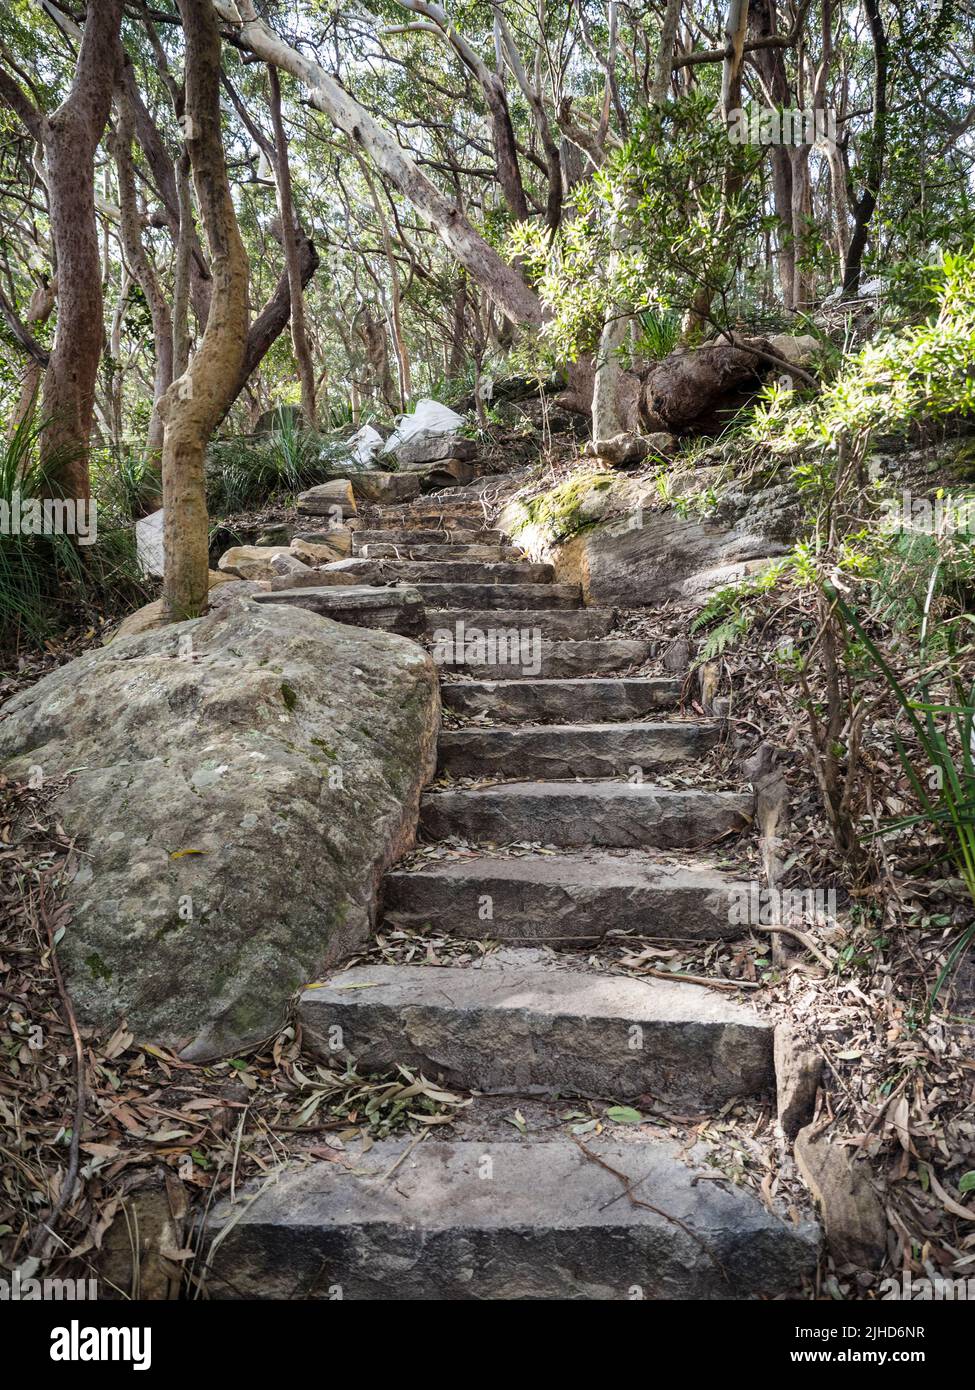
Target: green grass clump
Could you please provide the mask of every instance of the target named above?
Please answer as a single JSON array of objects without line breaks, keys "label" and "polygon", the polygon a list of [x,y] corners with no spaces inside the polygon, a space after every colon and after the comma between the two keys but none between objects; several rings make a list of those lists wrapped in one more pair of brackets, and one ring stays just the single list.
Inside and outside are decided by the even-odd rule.
[{"label": "green grass clump", "polygon": [[270,499],[300,492],[348,471],[350,464],[346,445],[300,426],[288,411],[280,411],[276,428],[269,435],[218,441],[209,446],[207,464],[207,499],[210,515],[228,515],[264,504]]},{"label": "green grass clump", "polygon": [[54,481],[71,461],[66,451],[40,462],[40,437],[44,424],[23,422],[0,447],[0,507],[9,524],[0,528],[0,652],[11,653],[27,646],[39,646],[65,626],[80,619],[94,623],[102,612],[126,601],[143,601],[145,592],[139,578],[134,530],[118,525],[115,517],[98,506],[96,541],[80,547],[70,535],[12,533],[10,527],[18,496],[22,503],[29,499],[56,498],[62,494]]}]

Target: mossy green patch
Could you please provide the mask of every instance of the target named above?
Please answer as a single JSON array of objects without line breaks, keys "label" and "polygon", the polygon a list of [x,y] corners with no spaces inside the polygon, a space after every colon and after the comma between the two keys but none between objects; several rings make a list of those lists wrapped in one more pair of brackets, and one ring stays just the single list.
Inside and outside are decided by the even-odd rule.
[{"label": "mossy green patch", "polygon": [[85,958],[85,962],[93,979],[100,980],[98,979],[109,981],[112,977],[112,971],[97,952],[92,952]]},{"label": "mossy green patch", "polygon": [[523,504],[521,517],[512,529],[516,534],[530,526],[536,527],[550,542],[565,541],[596,522],[599,518],[586,514],[586,503],[593,493],[604,491],[613,485],[616,475],[609,473],[582,473]]}]

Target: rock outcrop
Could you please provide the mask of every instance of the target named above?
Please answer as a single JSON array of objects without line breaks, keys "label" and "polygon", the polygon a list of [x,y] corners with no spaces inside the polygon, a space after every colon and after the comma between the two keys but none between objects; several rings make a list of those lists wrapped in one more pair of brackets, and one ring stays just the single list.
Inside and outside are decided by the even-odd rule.
[{"label": "rock outcrop", "polygon": [[379,878],[412,843],[421,788],[433,773],[439,705],[435,667],[419,645],[386,632],[346,627],[298,608],[244,602],[202,618],[122,640],[70,662],[11,701],[0,712],[0,761],[15,779],[38,768],[45,781],[65,781],[56,791],[57,816],[82,850],[65,891],[75,911],[59,949],[80,1021],[108,1027],[123,1016],[137,1035],[203,1059],[253,1046],[282,1023],[293,992],[368,937]]},{"label": "rock outcrop", "polygon": [[[572,526],[576,533],[560,539],[558,517],[540,525],[524,524],[515,503],[502,514],[499,525],[514,536],[534,558],[552,563],[558,582],[581,584],[586,605],[636,607],[681,599],[700,602],[717,589],[764,569],[774,558],[787,553],[798,531],[799,504],[794,494],[784,485],[749,493],[727,487],[712,508],[681,515],[674,508],[660,509],[660,493],[654,484],[619,477],[608,481],[596,474],[588,488],[581,479],[573,503],[574,511],[563,529]],[[700,479],[687,469],[675,477],[675,495],[690,496],[709,491],[718,481],[718,469],[702,469]]]}]

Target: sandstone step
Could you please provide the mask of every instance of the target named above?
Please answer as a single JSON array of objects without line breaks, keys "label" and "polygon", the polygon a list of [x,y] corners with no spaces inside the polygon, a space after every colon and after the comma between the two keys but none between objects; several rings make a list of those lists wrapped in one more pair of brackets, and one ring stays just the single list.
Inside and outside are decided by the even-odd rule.
[{"label": "sandstone step", "polygon": [[445,488],[462,487],[478,477],[478,468],[476,463],[456,458],[448,458],[411,468],[410,472],[419,480],[421,490],[425,493],[439,493]]},{"label": "sandstone step", "polygon": [[630,1100],[648,1096],[690,1111],[765,1092],[772,1081],[772,1024],[726,994],[698,985],[601,973],[554,963],[550,952],[504,947],[475,966],[376,964],[355,966],[301,992],[297,1008],[305,1050],[334,1064],[354,1062],[360,1071],[377,1075],[403,1065],[449,1084],[482,1092],[576,1096]]},{"label": "sandstone step", "polygon": [[674,790],[645,783],[596,782],[592,783],[519,782],[472,789],[426,793],[421,800],[420,826],[428,838],[439,839],[455,836],[471,842],[503,843],[526,842],[567,847],[603,846],[608,847],[703,848],[724,835],[746,828],[753,808],[752,795],[698,790]]},{"label": "sandstone step", "polygon": [[[419,591],[428,610],[446,609],[457,610],[487,610],[505,615],[496,620],[496,625],[502,623],[507,627],[512,625],[512,617],[525,610],[575,609],[581,607],[581,592],[579,584],[543,583],[513,583],[507,584],[431,582],[417,580],[413,586]],[[429,618],[438,617],[437,613],[428,613]],[[544,632],[544,619],[538,618],[541,624]]]},{"label": "sandstone step", "polygon": [[410,473],[393,473],[369,469],[351,475],[350,480],[354,496],[359,501],[370,503],[395,503],[412,500],[420,493],[420,479]]},{"label": "sandstone step", "polygon": [[428,496],[411,503],[386,506],[377,509],[377,514],[381,519],[383,525],[392,524],[412,527],[425,519],[433,519],[437,525],[451,525],[456,519],[468,524],[473,520],[482,526],[487,525],[485,507],[478,499],[460,497],[446,498],[432,498]]},{"label": "sandstone step", "polygon": [[642,775],[663,772],[704,755],[720,738],[721,726],[714,721],[673,721],[669,722],[583,723],[536,726],[473,728],[440,731],[438,771],[455,776],[521,776],[542,779],[570,779],[576,777],[627,778],[638,769]]},{"label": "sandstone step", "polygon": [[[474,716],[486,713],[501,723],[519,719],[580,721],[640,718],[652,712],[674,706],[680,698],[681,681],[668,677],[596,678],[586,679],[504,679],[499,667],[497,680],[463,681],[443,684],[441,693],[444,707],[459,713]],[[599,647],[602,643],[555,643],[552,647],[587,646]]]},{"label": "sandstone step", "polygon": [[676,863],[632,850],[621,856],[595,853],[476,858],[431,862],[415,872],[392,871],[383,880],[383,921],[413,927],[429,927],[468,939],[525,942],[554,942],[583,938],[601,938],[609,930],[680,940],[734,939],[744,930],[734,909],[748,885],[696,858]]},{"label": "sandstone step", "polygon": [[351,558],[333,562],[323,567],[323,574],[340,576],[333,582],[379,584],[398,582],[428,582],[461,585],[487,585],[510,586],[535,584],[548,586],[555,575],[551,564],[524,561],[515,563],[498,562],[422,561]]},{"label": "sandstone step", "polygon": [[568,1135],[541,1139],[512,1136],[455,1141],[433,1134],[418,1146],[414,1136],[379,1139],[364,1152],[351,1140],[339,1161],[311,1161],[240,1191],[238,1202],[215,1205],[208,1225],[214,1240],[208,1264],[207,1296],[219,1299],[280,1299],[361,1301],[724,1300],[795,1294],[817,1264],[818,1230],[812,1222],[795,1225],[774,1213],[747,1189],[709,1180],[715,1171],[690,1164],[671,1140],[584,1138],[584,1149]]},{"label": "sandstone step", "polygon": [[[544,610],[510,610],[447,608],[427,607],[428,631],[431,635],[437,631],[456,633],[458,623],[463,623],[466,630],[484,632],[517,629],[533,633],[540,630],[543,640],[565,639],[584,640],[600,638],[611,630],[615,622],[615,612],[610,609],[588,608],[572,610],[554,609]],[[545,593],[550,595],[555,585],[546,588]]]},{"label": "sandstone step", "polygon": [[412,515],[372,515],[370,529],[392,529],[400,531],[425,532],[431,530],[448,531],[455,535],[463,533],[479,532],[492,529],[488,518],[481,512],[444,512],[440,507],[416,510]]},{"label": "sandstone step", "polygon": [[[478,630],[468,634],[466,628],[454,630],[451,657],[443,663],[471,676],[481,677],[489,683],[499,680],[517,680],[529,674],[545,679],[575,678],[629,668],[648,659],[651,654],[651,642],[618,638],[561,642],[545,641],[537,627],[527,633],[521,628],[499,629],[495,621],[493,642]],[[516,658],[512,661],[504,659],[510,654]]]},{"label": "sandstone step", "polygon": [[318,587],[298,587],[251,594],[250,598],[259,603],[283,604],[308,610],[330,618],[336,622],[358,626],[379,628],[416,639],[423,633],[425,621],[424,608],[420,594],[415,586],[382,587],[329,585]]},{"label": "sandstone step", "polygon": [[491,563],[516,562],[523,558],[520,552],[511,546],[467,544],[459,542],[439,544],[398,544],[373,542],[357,544],[353,538],[352,553],[355,558],[436,562],[487,562]]},{"label": "sandstone step", "polygon": [[501,544],[505,540],[501,531],[470,528],[431,529],[362,529],[353,533],[352,543],[354,554],[356,546],[376,544],[410,545],[429,544]]}]

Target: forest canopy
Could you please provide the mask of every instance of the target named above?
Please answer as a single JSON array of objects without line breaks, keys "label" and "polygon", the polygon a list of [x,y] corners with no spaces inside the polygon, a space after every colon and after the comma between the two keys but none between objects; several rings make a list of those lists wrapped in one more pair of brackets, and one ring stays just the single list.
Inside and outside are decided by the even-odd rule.
[{"label": "forest canopy", "polygon": [[561,375],[603,439],[628,426],[626,381],[675,348],[740,330],[801,332],[817,307],[882,289],[879,325],[920,322],[933,306],[928,267],[972,245],[972,11],[957,0],[919,9],[895,0],[757,0],[463,4],[446,9],[431,0],[355,4],[108,0],[85,10],[59,0],[12,0],[0,18],[0,413],[16,453],[43,468],[47,488],[85,499],[93,487],[123,523],[151,509],[167,491],[167,601],[173,614],[197,612],[204,600],[205,452],[213,434],[248,436],[276,407],[300,408],[302,427],[326,436],[407,410],[425,396],[476,409],[481,425],[494,380],[515,374],[542,382]]}]

